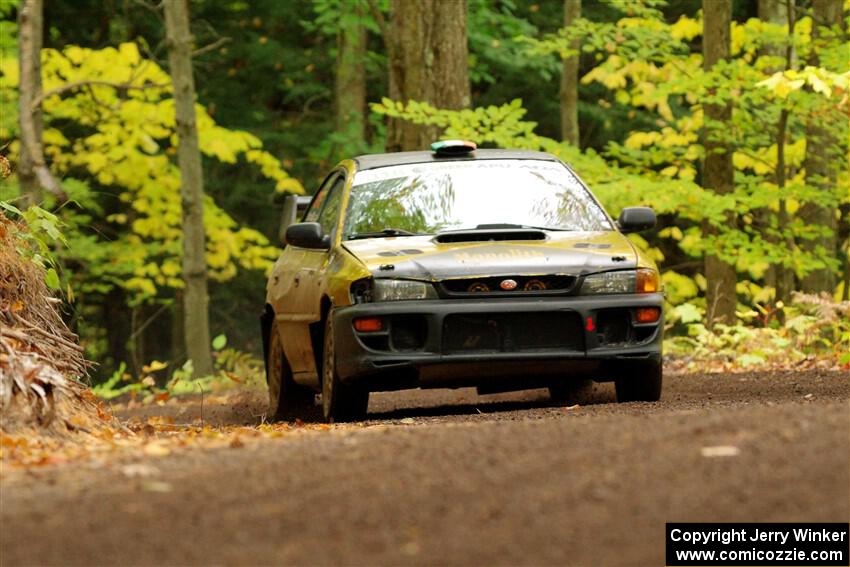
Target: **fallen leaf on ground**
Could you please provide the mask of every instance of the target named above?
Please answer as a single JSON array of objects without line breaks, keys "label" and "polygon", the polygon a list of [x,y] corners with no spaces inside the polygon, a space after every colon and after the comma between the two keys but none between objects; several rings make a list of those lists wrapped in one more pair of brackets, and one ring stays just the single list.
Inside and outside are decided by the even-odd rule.
[{"label": "fallen leaf on ground", "polygon": [[149,477],[158,475],[160,471],[154,466],[141,463],[131,463],[120,468],[123,475],[129,478],[138,477]]},{"label": "fallen leaf on ground", "polygon": [[405,542],[401,547],[401,551],[404,555],[409,556],[414,556],[420,553],[420,546],[417,542],[413,541]]},{"label": "fallen leaf on ground", "polygon": [[172,486],[168,483],[160,481],[150,481],[143,484],[143,489],[148,492],[167,493],[172,491]]},{"label": "fallen leaf on ground", "polygon": [[170,454],[170,449],[163,444],[159,442],[152,442],[145,445],[143,449],[145,454],[152,456],[164,456]]},{"label": "fallen leaf on ground", "polygon": [[711,458],[718,457],[731,457],[738,456],[740,452],[739,448],[735,446],[710,446],[701,448],[701,453],[703,457]]}]

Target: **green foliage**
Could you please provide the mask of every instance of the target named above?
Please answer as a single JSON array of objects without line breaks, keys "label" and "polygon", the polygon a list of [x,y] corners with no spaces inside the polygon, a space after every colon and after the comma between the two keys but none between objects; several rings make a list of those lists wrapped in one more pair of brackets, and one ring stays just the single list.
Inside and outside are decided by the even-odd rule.
[{"label": "green foliage", "polygon": [[[368,30],[366,68],[368,100],[377,101],[387,93],[387,55],[378,20],[388,16],[389,0],[314,0],[310,2],[251,1],[192,3],[193,33],[199,53],[194,59],[204,166],[213,334],[227,330],[229,340],[217,353],[233,348],[260,351],[252,308],[263,295],[263,271],[278,253],[265,237],[276,234],[279,211],[269,203],[274,189],[299,192],[298,177],[312,190],[339,156],[383,151],[385,116],[438,124],[447,136],[470,137],[488,146],[540,149],[555,153],[574,167],[614,215],[624,206],[647,204],[661,213],[659,230],[632,239],[649,250],[662,267],[672,333],[684,333],[704,311],[707,283],[700,272],[701,258],[708,249],[735,263],[741,283],[738,290],[740,314],[776,310],[768,283],[770,265],[788,266],[798,278],[825,265],[837,271],[840,258],[825,251],[804,251],[808,242],[830,230],[798,218],[805,203],[817,202],[839,210],[840,250],[850,252],[846,222],[850,208],[846,32],[821,29],[813,41],[810,4],[802,4],[794,31],[754,19],[754,4],[736,2],[732,32],[733,60],[707,73],[702,69],[700,0],[611,0],[582,3],[582,20],[563,31],[563,3],[532,0],[468,0],[469,63],[474,109],[450,113],[413,102],[405,106],[384,99],[367,118],[366,141],[351,145],[348,133],[335,131],[333,107],[337,36],[349,26],[362,25]],[[118,88],[93,83],[50,96],[44,101],[46,158],[72,200],[47,217],[33,218],[31,251],[78,296],[72,315],[87,346],[98,359],[127,357],[119,346],[130,341],[137,360],[168,359],[176,328],[169,333],[168,310],[180,303],[180,211],[170,79],[161,67],[165,46],[162,22],[146,2],[54,1],[46,3],[44,67],[45,93],[74,81],[95,80],[147,88]],[[0,0],[0,151],[14,160],[17,150],[16,1]],[[559,143],[558,74],[573,39],[579,39],[581,150]],[[839,173],[835,192],[819,191],[805,172],[806,125],[814,119],[841,142],[828,152]],[[722,197],[699,187],[705,138],[728,141],[734,148],[736,191]],[[724,129],[703,120],[703,104],[730,100],[735,106],[732,126]],[[786,186],[777,186],[777,120],[783,110],[789,114],[784,154]],[[137,336],[123,320],[146,319],[163,308],[166,316]],[[14,176],[0,184],[0,201],[17,205],[18,189]],[[795,48],[796,68],[784,72],[786,46]],[[372,213],[392,218],[404,212],[381,206]],[[48,227],[60,228],[68,245],[52,240]],[[198,387],[181,379],[176,384],[188,390]],[[816,53],[820,67],[805,67]],[[788,211],[788,221],[779,218],[780,204]],[[103,25],[90,25],[95,12]]]},{"label": "green foliage", "polygon": [[665,351],[674,357],[697,361],[702,365],[720,365],[750,367],[773,365],[786,367],[816,360],[826,361],[827,365],[844,366],[850,364],[850,302],[836,303],[829,298],[796,293],[792,304],[785,307],[786,320],[782,324],[769,309],[759,305],[758,309],[742,314],[741,323],[734,325],[717,324],[709,331],[701,321],[703,317],[702,310],[688,303],[676,307],[675,314],[686,328],[686,333],[669,337],[665,342]]},{"label": "green foliage", "polygon": [[496,2],[485,0],[471,0],[468,4],[468,30],[470,57],[469,73],[472,84],[491,84],[497,82],[497,77],[506,72],[519,73],[535,73],[545,80],[550,81],[557,77],[560,66],[554,62],[541,58],[530,59],[526,55],[523,45],[516,38],[536,34],[537,30],[533,24],[518,15],[519,9],[518,3],[511,0],[503,0]]},{"label": "green foliage", "polygon": [[[313,0],[312,7],[315,17],[311,19],[306,19],[301,22],[302,26],[307,30],[331,37],[335,37],[340,29],[355,26],[363,26],[370,32],[377,34],[381,33],[379,25],[376,21],[370,4],[383,15],[390,9],[388,0],[377,1],[371,0]],[[330,53],[336,57],[335,50]]]},{"label": "green foliage", "polygon": [[225,348],[227,341],[225,335],[219,335],[213,340],[215,375],[193,378],[193,366],[190,360],[174,370],[167,379],[163,372],[169,365],[155,360],[142,367],[140,375],[135,377],[129,372],[125,362],[121,362],[115,372],[105,381],[92,387],[94,394],[107,401],[122,396],[129,396],[144,403],[163,402],[171,397],[226,390],[236,386],[257,388],[265,383],[263,362],[249,353],[231,348]]},{"label": "green foliage", "polygon": [[[19,255],[32,261],[45,270],[45,283],[50,290],[60,291],[62,287],[58,271],[58,262],[53,251],[56,246],[67,246],[67,242],[61,231],[62,222],[56,215],[38,206],[34,206],[22,211],[10,203],[0,200],[0,210],[17,218],[26,225],[26,230],[15,231],[15,236],[20,242],[18,249]],[[73,297],[68,287],[69,297]]]},{"label": "green foliage", "polygon": [[[71,45],[61,51],[45,49],[43,59],[45,132],[45,151],[56,174],[84,176],[82,182],[72,183],[68,193],[81,206],[63,213],[69,226],[70,251],[63,254],[64,260],[92,266],[77,283],[82,291],[106,292],[116,284],[131,294],[132,302],[152,301],[162,287],[181,288],[181,215],[179,171],[173,157],[177,143],[170,78],[154,61],[142,57],[135,43],[123,43],[119,47],[93,50]],[[240,226],[208,196],[205,201],[205,224],[207,232],[207,260],[210,277],[223,282],[235,276],[238,267],[259,270],[269,269],[278,252],[258,231]],[[252,165],[268,180],[269,191],[304,192],[299,182],[286,174],[278,159],[263,150],[260,140],[251,133],[226,129],[217,125],[201,105],[196,106],[201,153],[222,163]],[[18,82],[15,61],[3,61],[1,90],[12,91]],[[91,214],[104,215],[110,235],[106,240],[82,229],[93,221]],[[107,213],[95,192],[95,187],[117,197]],[[8,135],[15,126],[4,120],[0,130]],[[88,82],[83,87],[64,90],[68,84]]]},{"label": "green foliage", "polygon": [[[614,215],[624,206],[641,204],[651,206],[661,215],[661,228],[647,239],[634,238],[642,246],[657,246],[649,251],[664,268],[665,252],[674,252],[679,262],[696,264],[708,250],[735,266],[746,280],[760,281],[771,265],[788,267],[799,278],[821,268],[839,270],[839,261],[827,251],[803,245],[830,232],[828,227],[808,224],[795,215],[808,202],[835,209],[850,202],[850,174],[848,170],[847,96],[850,67],[841,33],[822,30],[818,51],[826,65],[779,72],[785,61],[771,54],[791,43],[803,60],[812,48],[811,17],[800,18],[791,37],[784,27],[753,19],[732,25],[733,59],[706,71],[692,41],[702,33],[702,21],[684,15],[668,20],[660,11],[665,2],[617,2],[621,15],[616,21],[579,20],[574,26],[540,38],[522,37],[528,57],[571,56],[570,43],[579,38],[584,54],[593,55],[599,63],[582,76],[583,85],[599,84],[612,94],[617,103],[654,118],[641,129],[627,132],[621,141],[611,140],[603,152],[581,151],[537,133],[537,123],[525,119],[521,101],[460,111],[441,110],[419,102],[402,103],[384,98],[373,110],[384,115],[443,128],[445,137],[470,138],[486,146],[542,150],[560,156],[582,176]],[[833,150],[838,178],[835,191],[825,192],[805,173],[806,124],[818,122],[842,143]],[[735,190],[722,196],[699,185],[705,138],[725,141],[734,148]],[[664,271],[669,301],[674,305],[700,298],[706,287],[703,277],[693,269],[688,274]],[[734,100],[732,122],[721,125],[704,123],[703,106]],[[777,185],[777,124],[782,111],[790,115],[783,152],[785,186]],[[745,306],[755,304],[746,284],[738,296]],[[780,205],[787,210],[791,220],[779,222]],[[831,55],[844,50],[844,59]]]},{"label": "green foliage", "polygon": [[676,213],[679,217],[696,221],[708,220],[723,229],[725,221],[723,213],[733,204],[687,180],[672,180],[657,174],[638,174],[609,162],[591,150],[583,152],[570,145],[536,134],[534,122],[524,120],[525,111],[518,99],[504,105],[455,111],[437,109],[427,104],[412,101],[405,105],[385,98],[381,103],[372,105],[373,110],[382,114],[422,124],[430,124],[444,128],[444,138],[463,138],[475,140],[484,146],[540,150],[550,152],[567,162],[591,187],[609,211],[616,215],[622,207],[641,204],[652,206],[660,213]]},{"label": "green foliage", "polygon": [[143,374],[136,380],[128,373],[126,363],[122,362],[109,379],[102,383],[93,386],[92,390],[94,394],[106,400],[113,399],[123,395],[144,396],[152,401],[157,391],[155,374],[168,366],[158,361],[153,361],[142,369]]},{"label": "green foliage", "polygon": [[[783,202],[791,216],[807,202],[837,209],[839,203],[850,203],[850,178],[847,166],[847,90],[850,66],[846,56],[846,44],[838,32],[823,31],[818,53],[827,66],[775,72],[786,61],[772,54],[791,43],[804,60],[812,47],[810,16],[799,20],[791,37],[784,27],[754,19],[732,25],[732,60],[717,65],[709,72],[703,71],[701,53],[693,52],[689,42],[702,32],[699,20],[682,16],[672,25],[650,11],[640,17],[626,17],[610,25],[583,20],[574,28],[540,40],[529,40],[531,53],[562,53],[571,37],[583,38],[583,50],[596,53],[602,62],[583,76],[582,83],[599,83],[614,93],[618,102],[656,114],[655,126],[629,133],[623,142],[610,141],[604,155],[629,171],[643,175],[685,181],[698,181],[698,165],[704,153],[700,134],[729,143],[735,149],[736,185],[734,193],[718,198],[705,192],[693,194],[706,218],[688,211],[685,217],[696,222],[709,221],[720,234],[680,240],[680,247],[694,257],[709,249],[750,277],[760,278],[770,264],[788,267],[799,277],[821,268],[838,269],[838,260],[822,251],[810,254],[802,244],[829,232],[828,228],[807,226],[800,218],[781,224],[776,213]],[[825,192],[812,185],[813,180],[803,169],[806,124],[816,122],[831,130],[831,136],[843,142],[833,150],[839,179],[835,191]],[[786,184],[780,188],[777,184],[777,125],[781,111],[789,114],[784,156]],[[722,125],[704,123],[702,105],[734,101],[732,122]],[[830,55],[838,50],[845,52],[844,60]],[[729,227],[730,213],[741,220]],[[796,243],[790,255],[787,242]]]},{"label": "green foliage", "polygon": [[121,385],[121,381],[127,381],[129,376],[126,372],[127,367],[125,362],[121,362],[119,366],[109,379],[100,384],[97,384],[92,387],[92,392],[97,396],[103,399],[108,400],[112,399],[130,391],[130,385]]}]

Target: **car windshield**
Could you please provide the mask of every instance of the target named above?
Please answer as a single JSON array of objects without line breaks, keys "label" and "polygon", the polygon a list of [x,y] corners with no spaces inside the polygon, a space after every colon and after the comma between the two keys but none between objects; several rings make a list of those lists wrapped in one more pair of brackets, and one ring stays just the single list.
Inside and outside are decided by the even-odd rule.
[{"label": "car windshield", "polygon": [[368,237],[403,236],[461,230],[515,228],[536,228],[550,230],[585,231],[614,230],[609,219],[587,190],[569,170],[556,161],[501,159],[402,165],[361,171],[355,175],[344,223],[344,240]]}]

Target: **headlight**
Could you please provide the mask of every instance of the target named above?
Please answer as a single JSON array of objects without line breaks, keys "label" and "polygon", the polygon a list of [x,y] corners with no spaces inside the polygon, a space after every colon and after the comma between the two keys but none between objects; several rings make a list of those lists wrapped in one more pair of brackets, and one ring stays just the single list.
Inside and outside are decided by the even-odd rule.
[{"label": "headlight", "polygon": [[374,279],[373,300],[378,301],[412,300],[421,299],[437,299],[436,291],[432,284],[416,281],[408,280]]},{"label": "headlight", "polygon": [[640,269],[636,270],[607,272],[587,276],[582,285],[581,294],[613,294],[636,293],[653,293],[659,291],[659,282],[658,273],[651,269]]}]

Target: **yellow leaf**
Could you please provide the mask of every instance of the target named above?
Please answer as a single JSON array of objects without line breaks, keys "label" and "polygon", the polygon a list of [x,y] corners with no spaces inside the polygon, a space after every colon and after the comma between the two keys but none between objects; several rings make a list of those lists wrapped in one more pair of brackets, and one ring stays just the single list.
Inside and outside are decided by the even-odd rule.
[{"label": "yellow leaf", "polygon": [[673,38],[678,39],[690,40],[702,33],[702,24],[699,20],[692,19],[686,16],[681,16],[678,21],[670,26],[670,31]]},{"label": "yellow leaf", "polygon": [[776,83],[773,90],[776,95],[783,99],[787,98],[788,94],[793,90],[789,85],[788,81],[784,79]]},{"label": "yellow leaf", "polygon": [[144,453],[150,456],[164,456],[170,454],[170,449],[160,442],[154,441],[153,442],[147,443],[144,447]]},{"label": "yellow leaf", "polygon": [[139,53],[137,45],[134,43],[129,42],[120,44],[118,50],[121,59],[123,63],[132,65],[139,61]]},{"label": "yellow leaf", "polygon": [[823,94],[829,98],[831,95],[831,90],[829,86],[819,77],[814,73],[810,73],[807,78],[808,82],[812,87],[814,91]]},{"label": "yellow leaf", "polygon": [[143,366],[143,372],[147,374],[151,373],[167,368],[168,364],[155,360],[148,365]]},{"label": "yellow leaf", "polygon": [[627,147],[633,149],[637,149],[654,144],[661,135],[657,132],[634,132],[629,135],[624,144]]},{"label": "yellow leaf", "polygon": [[75,45],[68,45],[63,51],[64,55],[72,62],[75,64],[79,64],[83,61],[86,56],[87,50]]}]

